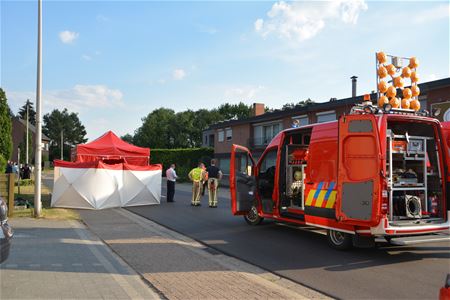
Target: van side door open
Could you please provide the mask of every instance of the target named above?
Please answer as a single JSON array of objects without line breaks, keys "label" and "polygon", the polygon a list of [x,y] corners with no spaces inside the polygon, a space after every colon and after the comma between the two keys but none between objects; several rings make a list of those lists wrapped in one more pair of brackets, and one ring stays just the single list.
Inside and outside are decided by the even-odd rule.
[{"label": "van side door open", "polygon": [[368,114],[362,115],[354,115],[344,116],[339,119],[339,133],[338,172],[338,198],[336,204],[336,216],[339,221],[349,224],[364,226],[377,224],[379,220],[380,200],[381,151],[376,119],[374,115]]},{"label": "van side door open", "polygon": [[231,152],[230,169],[230,181],[231,203],[232,211],[233,215],[245,215],[255,203],[256,181],[255,171],[254,169],[256,165],[249,150],[247,148],[233,144]]}]

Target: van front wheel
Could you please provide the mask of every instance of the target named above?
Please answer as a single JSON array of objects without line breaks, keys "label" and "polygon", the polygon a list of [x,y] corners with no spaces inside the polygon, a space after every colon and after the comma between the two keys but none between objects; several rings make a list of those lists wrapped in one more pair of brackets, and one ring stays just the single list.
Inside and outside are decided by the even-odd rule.
[{"label": "van front wheel", "polygon": [[352,239],[352,235],[343,232],[332,230],[327,230],[327,239],[330,246],[335,249],[340,250],[347,250],[353,247]]},{"label": "van front wheel", "polygon": [[254,206],[252,206],[250,210],[244,217],[245,221],[250,225],[257,225],[259,224],[265,219],[259,216],[257,208]]}]

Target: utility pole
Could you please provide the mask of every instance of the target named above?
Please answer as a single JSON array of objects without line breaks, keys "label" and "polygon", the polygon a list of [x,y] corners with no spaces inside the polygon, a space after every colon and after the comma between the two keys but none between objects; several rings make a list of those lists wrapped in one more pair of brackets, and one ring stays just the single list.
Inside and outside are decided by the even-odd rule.
[{"label": "utility pole", "polygon": [[41,166],[42,154],[42,135],[41,112],[41,104],[42,72],[42,0],[38,0],[38,30],[37,65],[37,76],[36,99],[36,126],[35,143],[36,147],[35,156],[35,182],[34,213],[35,217],[41,217],[41,172],[42,164]]},{"label": "utility pole", "polygon": [[65,131],[61,130],[61,144],[60,142],[61,148],[61,160],[64,160],[63,155],[63,144],[64,146],[63,137],[63,132]]},{"label": "utility pole", "polygon": [[25,159],[26,164],[29,164],[29,128],[29,99],[27,99],[26,106],[26,161]]}]

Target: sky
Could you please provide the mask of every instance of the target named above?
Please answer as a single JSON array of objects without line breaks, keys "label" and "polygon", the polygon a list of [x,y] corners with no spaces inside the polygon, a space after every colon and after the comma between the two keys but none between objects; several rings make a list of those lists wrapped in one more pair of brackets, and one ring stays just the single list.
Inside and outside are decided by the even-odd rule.
[{"label": "sky", "polygon": [[[225,103],[262,103],[271,108],[281,108],[283,104],[312,98],[315,102],[324,102],[334,97],[339,99],[351,96],[351,76],[358,75],[358,95],[376,90],[375,71],[375,52],[380,51],[404,57],[416,56],[420,61],[419,72],[421,82],[450,77],[449,44],[449,1],[384,1],[338,0],[333,1],[163,1],[43,1],[43,113],[65,108],[78,114],[87,131],[87,136],[91,141],[110,129],[119,135],[134,132],[142,123],[142,118],[156,108],[164,107],[179,111],[204,108],[211,109]],[[37,1],[1,1],[0,3],[1,28],[0,47],[0,85],[6,92],[9,104],[15,114],[28,98],[34,103],[36,92]]]}]

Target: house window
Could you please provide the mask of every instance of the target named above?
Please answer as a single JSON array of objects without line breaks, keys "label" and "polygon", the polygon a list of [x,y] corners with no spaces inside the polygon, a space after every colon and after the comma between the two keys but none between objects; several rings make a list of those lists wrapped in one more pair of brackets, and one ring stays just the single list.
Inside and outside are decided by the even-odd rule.
[{"label": "house window", "polygon": [[225,131],[221,130],[219,131],[218,132],[218,142],[223,142],[224,140],[224,132]]},{"label": "house window", "polygon": [[327,122],[336,120],[336,115],[335,111],[328,111],[326,112],[321,112],[316,114],[317,116],[317,123]]},{"label": "house window", "polygon": [[226,139],[227,141],[231,141],[232,139],[232,130],[231,128],[227,128],[226,131]]},{"label": "house window", "polygon": [[307,115],[305,115],[301,116],[292,118],[294,120],[292,121],[297,120],[299,121],[299,126],[304,126],[309,124],[309,119]]},{"label": "house window", "polygon": [[282,129],[281,123],[273,123],[275,124],[259,125],[254,127],[254,145],[265,145],[269,143]]}]

